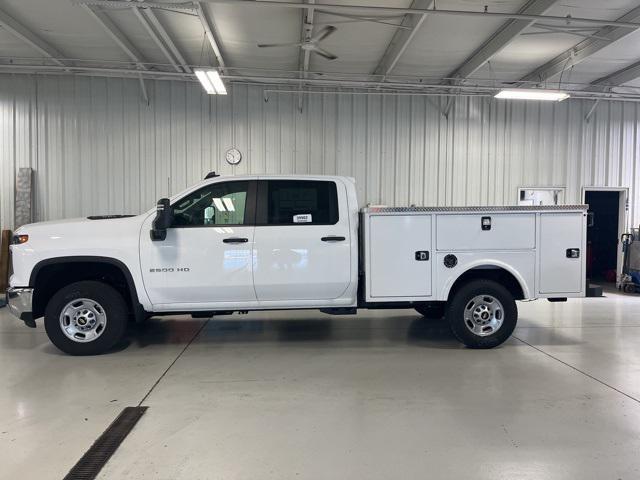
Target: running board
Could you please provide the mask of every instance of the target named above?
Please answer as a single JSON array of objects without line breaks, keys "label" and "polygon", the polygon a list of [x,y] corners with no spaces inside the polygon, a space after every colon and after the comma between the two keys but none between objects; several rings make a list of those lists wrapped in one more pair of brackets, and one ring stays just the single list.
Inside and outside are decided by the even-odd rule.
[{"label": "running board", "polygon": [[324,308],[320,309],[321,312],[326,314],[333,315],[354,315],[357,313],[357,309],[354,307],[340,307],[336,308]]}]

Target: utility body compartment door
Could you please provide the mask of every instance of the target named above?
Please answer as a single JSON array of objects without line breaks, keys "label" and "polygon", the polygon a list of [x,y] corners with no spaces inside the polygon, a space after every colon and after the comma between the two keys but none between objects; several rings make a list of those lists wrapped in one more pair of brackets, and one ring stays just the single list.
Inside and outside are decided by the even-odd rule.
[{"label": "utility body compartment door", "polygon": [[550,296],[562,294],[574,294],[583,293],[585,288],[585,215],[582,211],[574,213],[540,213],[540,240],[539,257],[538,292],[544,296]]},{"label": "utility body compartment door", "polygon": [[373,301],[400,301],[405,297],[430,297],[432,293],[432,250],[431,245],[432,215],[372,215],[368,217],[367,267],[367,284],[368,296]]},{"label": "utility body compartment door", "polygon": [[530,213],[497,213],[488,212],[476,214],[438,214],[437,219],[437,249],[451,251],[480,250],[526,250],[535,248],[535,215]]}]

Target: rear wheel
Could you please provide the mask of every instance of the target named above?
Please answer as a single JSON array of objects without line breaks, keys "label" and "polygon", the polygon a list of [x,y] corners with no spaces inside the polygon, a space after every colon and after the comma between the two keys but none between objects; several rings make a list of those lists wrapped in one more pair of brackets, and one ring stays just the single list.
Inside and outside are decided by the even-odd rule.
[{"label": "rear wheel", "polygon": [[455,336],[465,345],[472,348],[492,348],[501,344],[512,334],[517,322],[517,307],[512,294],[503,286],[496,282],[489,280],[475,280],[462,287],[454,294],[447,311],[446,317]]},{"label": "rear wheel", "polygon": [[92,355],[104,353],[113,347],[124,335],[127,322],[127,308],[122,295],[109,285],[95,281],[81,281],[64,287],[52,296],[46,307],[44,321],[47,334],[52,343],[63,352],[73,355]]}]

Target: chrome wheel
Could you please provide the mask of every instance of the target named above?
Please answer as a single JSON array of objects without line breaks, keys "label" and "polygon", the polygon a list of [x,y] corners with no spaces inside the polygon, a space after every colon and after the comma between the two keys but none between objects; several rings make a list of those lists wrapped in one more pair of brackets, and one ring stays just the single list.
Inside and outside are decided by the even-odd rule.
[{"label": "chrome wheel", "polygon": [[490,295],[479,295],[472,298],[467,304],[464,311],[464,322],[467,328],[474,334],[483,337],[493,334],[500,329],[504,320],[504,308],[500,301],[496,298]]},{"label": "chrome wheel", "polygon": [[67,303],[63,308],[59,318],[60,326],[66,337],[76,342],[85,343],[96,340],[104,332],[107,321],[107,316],[102,306],[97,302],[93,300],[85,298],[80,298]]}]

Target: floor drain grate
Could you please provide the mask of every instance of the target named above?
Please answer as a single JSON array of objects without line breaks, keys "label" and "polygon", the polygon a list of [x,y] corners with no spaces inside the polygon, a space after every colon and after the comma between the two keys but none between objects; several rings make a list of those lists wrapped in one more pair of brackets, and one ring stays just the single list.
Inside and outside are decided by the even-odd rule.
[{"label": "floor drain grate", "polygon": [[89,480],[94,479],[146,411],[148,407],[126,407],[103,433],[93,444],[64,478],[64,480]]}]

